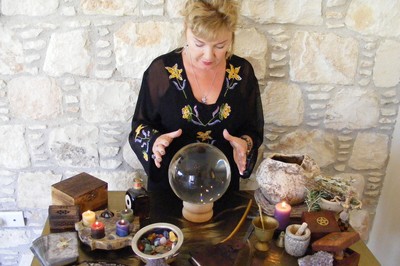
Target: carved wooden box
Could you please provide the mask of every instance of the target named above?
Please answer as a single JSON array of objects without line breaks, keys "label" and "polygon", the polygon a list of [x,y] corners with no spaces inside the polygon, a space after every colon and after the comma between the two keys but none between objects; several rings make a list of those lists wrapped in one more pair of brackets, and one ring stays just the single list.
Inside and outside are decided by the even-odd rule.
[{"label": "carved wooden box", "polygon": [[93,176],[86,173],[81,173],[79,174],[64,180],[52,185],[51,192],[52,190],[52,201],[53,205],[75,205],[79,206],[80,210],[80,214],[88,210],[94,211],[106,208],[108,203],[108,184],[105,182]]},{"label": "carved wooden box", "polygon": [[74,231],[75,227],[75,223],[80,221],[80,215],[79,206],[50,205],[48,210],[49,218],[49,224],[51,232]]}]

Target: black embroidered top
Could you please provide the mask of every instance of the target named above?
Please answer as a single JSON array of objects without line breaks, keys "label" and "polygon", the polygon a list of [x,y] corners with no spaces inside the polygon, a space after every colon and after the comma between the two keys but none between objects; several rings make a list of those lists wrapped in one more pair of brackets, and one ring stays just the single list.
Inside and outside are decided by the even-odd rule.
[{"label": "black embroidered top", "polygon": [[[216,146],[225,154],[229,161],[231,168],[231,181],[229,189],[238,190],[240,175],[233,157],[233,150],[229,142],[224,139],[222,131],[226,128],[231,135],[239,137],[243,135],[249,135],[252,139],[254,144],[251,153],[253,160],[253,167],[257,156],[258,148],[262,144],[264,124],[263,114],[258,83],[251,64],[243,58],[234,55],[227,60],[225,79],[221,92],[215,104],[206,105],[200,102],[194,97],[183,63],[182,55],[178,49],[155,59],[144,73],[136,108],[132,121],[132,130],[129,136],[130,145],[143,166],[148,176],[148,190],[170,189],[168,178],[168,167],[173,156],[179,149],[188,144],[196,142],[205,142]],[[182,135],[174,140],[166,150],[166,154],[162,158],[161,168],[157,168],[151,158],[152,152],[152,146],[155,140],[159,135],[177,130],[182,129]],[[244,178],[250,177],[251,170]]]}]

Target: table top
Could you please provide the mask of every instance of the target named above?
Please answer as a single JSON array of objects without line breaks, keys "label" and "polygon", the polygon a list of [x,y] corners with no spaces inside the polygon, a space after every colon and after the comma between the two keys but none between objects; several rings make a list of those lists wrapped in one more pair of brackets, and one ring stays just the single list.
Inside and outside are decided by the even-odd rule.
[{"label": "table top", "polygon": [[[175,261],[171,263],[171,266],[186,266],[193,265],[189,262],[190,256],[189,251],[199,249],[197,248],[215,245],[230,235],[241,219],[250,200],[254,201],[247,217],[237,233],[233,237],[234,240],[242,241],[246,233],[252,227],[251,222],[251,217],[258,215],[258,208],[253,198],[253,191],[228,192],[221,198],[214,203],[214,214],[212,219],[205,223],[193,223],[186,220],[182,217],[182,201],[174,195],[166,193],[150,194],[151,209],[150,212],[150,219],[143,222],[142,226],[152,223],[161,222],[171,223],[181,228],[184,235],[184,242]],[[285,252],[284,248],[280,248],[275,245],[275,240],[279,232],[276,232],[274,239],[269,244],[271,250],[261,253],[254,250],[253,245],[256,237],[252,234],[240,254],[237,259],[237,265],[298,265],[297,258],[289,255]],[[131,265],[136,266],[144,265],[133,252],[131,247],[127,247],[117,250],[92,250],[85,243],[80,243],[78,265],[88,265],[84,262],[103,262],[114,263],[120,265]],[[360,254],[360,260],[359,265],[374,266],[380,264],[362,240],[349,247]],[[119,211],[125,209],[125,191],[108,191],[108,209],[112,211]],[[47,221],[41,235],[45,235],[50,233],[49,223]],[[35,257],[32,262],[33,266],[41,265]],[[293,220],[292,223],[302,223],[299,221]],[[249,261],[250,253],[252,258],[251,262]]]}]

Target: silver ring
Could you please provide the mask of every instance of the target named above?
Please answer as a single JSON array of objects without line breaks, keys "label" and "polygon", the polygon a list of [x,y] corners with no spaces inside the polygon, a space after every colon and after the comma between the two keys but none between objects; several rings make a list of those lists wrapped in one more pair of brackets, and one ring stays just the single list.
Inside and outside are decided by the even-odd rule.
[{"label": "silver ring", "polygon": [[155,154],[152,154],[151,157],[154,161],[156,158]]}]

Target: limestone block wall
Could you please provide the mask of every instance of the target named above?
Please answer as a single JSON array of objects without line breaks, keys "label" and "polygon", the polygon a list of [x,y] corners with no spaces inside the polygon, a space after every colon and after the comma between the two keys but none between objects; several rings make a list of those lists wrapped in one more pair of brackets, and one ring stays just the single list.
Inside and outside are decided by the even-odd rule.
[{"label": "limestone block wall", "polygon": [[[182,20],[178,13],[185,0],[0,0],[0,211],[23,211],[27,226],[19,228],[0,227],[0,265],[29,265],[32,259],[30,243],[40,235],[47,216],[47,209],[51,201],[50,188],[52,184],[83,171],[90,173],[108,182],[110,190],[125,190],[130,187],[135,176],[145,177],[140,165],[126,144],[142,74],[153,58],[184,44]],[[235,52],[251,61],[260,83],[265,117],[265,156],[274,153],[306,153],[315,159],[326,174],[354,176],[363,195],[364,211],[354,214],[353,222],[363,234],[363,239],[367,241],[384,180],[394,126],[398,117],[400,69],[400,0],[383,1],[365,0],[242,0],[240,26],[237,32]],[[242,183],[243,188],[254,188],[254,178]]]}]

